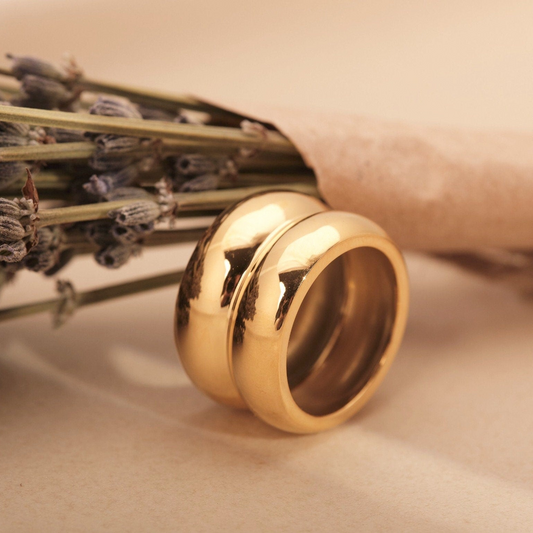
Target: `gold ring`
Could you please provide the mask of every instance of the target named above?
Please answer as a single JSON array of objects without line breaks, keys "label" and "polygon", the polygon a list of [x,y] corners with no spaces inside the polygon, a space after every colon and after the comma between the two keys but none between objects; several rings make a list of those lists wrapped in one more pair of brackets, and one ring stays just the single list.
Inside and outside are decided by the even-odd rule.
[{"label": "gold ring", "polygon": [[178,352],[185,370],[196,386],[220,403],[250,409],[265,422],[284,430],[297,433],[312,433],[330,428],[348,419],[364,405],[379,385],[391,364],[402,339],[408,311],[408,282],[404,261],[399,250],[381,228],[364,217],[331,210],[317,199],[299,193],[280,191],[255,195],[238,203],[220,215],[199,242],[190,260],[181,283],[176,306],[175,330]]}]

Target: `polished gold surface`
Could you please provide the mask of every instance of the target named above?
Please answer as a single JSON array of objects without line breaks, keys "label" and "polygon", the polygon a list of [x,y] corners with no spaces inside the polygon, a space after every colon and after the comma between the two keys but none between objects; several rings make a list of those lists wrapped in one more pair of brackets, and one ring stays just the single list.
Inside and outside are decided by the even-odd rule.
[{"label": "polished gold surface", "polygon": [[400,344],[406,322],[408,302],[408,283],[402,255],[378,225],[360,216],[332,211],[316,199],[294,192],[271,192],[254,196],[237,204],[218,217],[199,243],[187,267],[178,296],[175,325],[177,348],[186,372],[199,388],[219,402],[238,407],[247,407],[268,423],[286,431],[305,433],[320,431],[341,423],[361,408],[382,380]]},{"label": "polished gold surface", "polygon": [[273,192],[252,196],[228,209],[218,217],[199,242],[186,269],[179,291],[176,316],[176,341],[183,366],[195,385],[219,402],[238,407],[247,407],[234,381],[230,352],[228,327],[235,310],[235,295],[249,275],[254,259],[265,240],[271,239],[301,218],[326,209],[323,203],[313,197],[291,192]]}]

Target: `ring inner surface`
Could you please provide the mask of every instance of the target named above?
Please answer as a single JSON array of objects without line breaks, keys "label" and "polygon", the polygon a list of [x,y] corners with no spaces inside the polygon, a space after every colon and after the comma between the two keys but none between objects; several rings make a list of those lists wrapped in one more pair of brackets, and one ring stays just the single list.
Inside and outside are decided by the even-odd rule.
[{"label": "ring inner surface", "polygon": [[302,410],[314,416],[323,416],[339,410],[358,394],[378,369],[379,363],[391,335],[396,313],[396,278],[390,261],[382,252],[374,248],[362,247],[349,251],[336,259],[324,269],[309,289],[299,309],[290,335],[287,362],[288,381],[294,401]]}]

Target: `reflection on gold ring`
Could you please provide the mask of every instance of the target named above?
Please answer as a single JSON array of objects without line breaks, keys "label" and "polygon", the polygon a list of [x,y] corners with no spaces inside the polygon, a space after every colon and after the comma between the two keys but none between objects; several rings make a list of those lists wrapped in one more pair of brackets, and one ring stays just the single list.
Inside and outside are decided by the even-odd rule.
[{"label": "reflection on gold ring", "polygon": [[200,389],[221,403],[250,409],[265,421],[284,430],[303,433],[319,431],[341,423],[362,407],[384,377],[400,344],[406,321],[408,302],[408,285],[404,262],[398,249],[377,225],[360,216],[332,211],[316,199],[294,192],[269,192],[248,198],[227,210],[217,219],[198,244],[184,275],[177,301],[175,328],[178,351],[186,372]]}]

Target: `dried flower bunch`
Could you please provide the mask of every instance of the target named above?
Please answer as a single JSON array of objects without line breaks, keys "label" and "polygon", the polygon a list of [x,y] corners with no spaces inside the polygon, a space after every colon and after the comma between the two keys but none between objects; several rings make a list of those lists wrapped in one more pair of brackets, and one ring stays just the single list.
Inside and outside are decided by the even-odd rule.
[{"label": "dried flower bunch", "polygon": [[[0,68],[0,289],[23,269],[55,276],[77,255],[92,254],[98,264],[106,268],[118,269],[146,247],[197,241],[205,229],[201,222],[190,224],[201,216],[218,214],[225,207],[255,192],[280,187],[317,195],[315,177],[291,142],[269,125],[252,122],[240,115],[187,96],[173,96],[88,79],[70,56],[60,67],[32,57],[8,55],[10,68]],[[58,282],[58,299],[0,310],[0,321],[48,310],[54,312],[56,325],[63,323],[76,307],[180,282],[181,272],[169,274],[77,294],[70,282]],[[440,254],[439,257],[477,273],[505,283],[527,295],[533,294],[533,259],[530,251],[498,251],[493,253]],[[182,217],[189,219],[189,229],[179,229]]]},{"label": "dried flower bunch", "polygon": [[143,246],[157,246],[197,240],[204,228],[178,229],[175,220],[215,214],[228,205],[258,190],[283,187],[316,194],[314,175],[306,166],[290,141],[266,125],[251,122],[238,115],[189,97],[175,97],[89,80],[70,56],[61,67],[36,58],[8,55],[12,68],[0,69],[0,85],[0,287],[12,279],[21,268],[54,276],[77,255],[91,253],[98,264],[106,268],[118,268],[140,253]]}]

